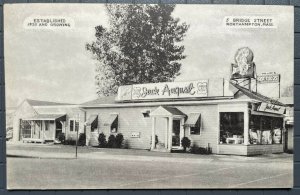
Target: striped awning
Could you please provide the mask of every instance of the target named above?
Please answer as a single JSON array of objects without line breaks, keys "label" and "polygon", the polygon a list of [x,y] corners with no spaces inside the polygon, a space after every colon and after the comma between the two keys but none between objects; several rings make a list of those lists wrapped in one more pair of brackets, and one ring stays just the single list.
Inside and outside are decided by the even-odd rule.
[{"label": "striped awning", "polygon": [[86,126],[93,125],[91,124],[97,123],[98,117],[98,115],[91,115],[85,123]]},{"label": "striped awning", "polygon": [[190,113],[188,116],[186,123],[185,121],[185,126],[191,127],[200,126],[201,116],[201,114],[199,113]]},{"label": "striped awning", "polygon": [[118,114],[110,114],[109,118],[104,124],[104,126],[111,126],[114,122],[118,122]]},{"label": "striped awning", "polygon": [[33,121],[42,120],[60,120],[65,121],[66,119],[66,114],[39,114],[32,117],[24,118],[21,119],[24,120],[29,120]]}]

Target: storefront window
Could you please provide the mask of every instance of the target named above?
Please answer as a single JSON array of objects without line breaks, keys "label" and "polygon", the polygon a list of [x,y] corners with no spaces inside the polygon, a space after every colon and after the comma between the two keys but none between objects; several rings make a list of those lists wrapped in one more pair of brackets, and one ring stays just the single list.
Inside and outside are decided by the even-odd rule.
[{"label": "storefront window", "polygon": [[266,116],[256,115],[251,115],[250,119],[249,136],[249,140],[250,144],[278,144],[282,143],[282,127],[283,123],[282,118]]},{"label": "storefront window", "polygon": [[220,112],[220,144],[243,144],[244,140],[244,113],[242,112]]}]

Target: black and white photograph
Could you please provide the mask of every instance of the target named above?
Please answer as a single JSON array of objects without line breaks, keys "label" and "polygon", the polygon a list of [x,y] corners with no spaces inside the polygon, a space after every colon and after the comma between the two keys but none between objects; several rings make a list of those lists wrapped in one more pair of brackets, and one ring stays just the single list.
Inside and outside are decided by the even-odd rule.
[{"label": "black and white photograph", "polygon": [[140,4],[4,4],[4,53],[5,75],[6,137],[7,186],[8,190],[33,189],[242,189],[293,188],[294,112],[294,12],[293,6],[255,5]]}]

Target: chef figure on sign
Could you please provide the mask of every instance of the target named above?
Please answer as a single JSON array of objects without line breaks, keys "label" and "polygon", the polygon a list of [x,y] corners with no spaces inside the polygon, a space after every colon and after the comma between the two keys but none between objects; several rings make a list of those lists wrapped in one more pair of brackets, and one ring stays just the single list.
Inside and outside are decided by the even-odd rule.
[{"label": "chef figure on sign", "polygon": [[243,48],[238,49],[235,55],[235,64],[232,64],[232,70],[231,77],[232,79],[249,78],[253,78],[254,76],[255,64],[253,61],[254,56],[252,50],[247,47],[243,47]]}]

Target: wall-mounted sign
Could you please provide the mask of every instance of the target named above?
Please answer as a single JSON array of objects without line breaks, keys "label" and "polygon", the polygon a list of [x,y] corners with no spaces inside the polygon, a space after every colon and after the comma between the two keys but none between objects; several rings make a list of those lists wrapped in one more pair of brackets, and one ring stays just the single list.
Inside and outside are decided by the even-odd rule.
[{"label": "wall-mounted sign", "polygon": [[140,132],[132,132],[131,134],[131,138],[139,138],[140,136]]},{"label": "wall-mounted sign", "polygon": [[261,103],[261,104],[257,109],[257,111],[267,112],[279,114],[284,114],[285,108],[281,106],[276,105],[267,103]]},{"label": "wall-mounted sign", "polygon": [[258,75],[257,78],[257,82],[260,83],[276,83],[280,82],[280,75],[275,73],[266,73],[264,74]]},{"label": "wall-mounted sign", "polygon": [[232,97],[233,95],[232,89],[230,86],[229,81],[225,80],[222,78],[213,78],[215,79],[178,82],[153,83],[145,84],[139,84],[120,86],[118,89],[118,94],[115,101],[121,101],[152,100],[171,99],[190,98],[213,97],[229,96]]},{"label": "wall-mounted sign", "polygon": [[174,98],[200,97],[207,97],[208,93],[208,80],[197,80],[199,81],[183,82],[171,82],[161,83],[141,84],[133,85],[132,88],[132,99],[135,100],[155,99]]}]

